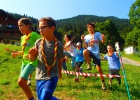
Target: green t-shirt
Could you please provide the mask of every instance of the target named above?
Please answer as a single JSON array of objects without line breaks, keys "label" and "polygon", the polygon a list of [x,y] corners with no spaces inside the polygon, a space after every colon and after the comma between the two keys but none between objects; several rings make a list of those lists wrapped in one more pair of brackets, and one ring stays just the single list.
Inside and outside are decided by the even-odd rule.
[{"label": "green t-shirt", "polygon": [[[26,44],[24,51],[22,62],[22,65],[32,64],[33,66],[37,66],[37,58],[36,60],[32,62],[32,61],[26,59],[25,57],[28,53],[29,49],[33,47],[35,42],[36,42],[36,39],[37,41],[40,37],[41,39],[40,35],[35,32],[32,32],[29,39]],[[26,35],[23,35],[21,38],[21,47],[25,41]]]}]

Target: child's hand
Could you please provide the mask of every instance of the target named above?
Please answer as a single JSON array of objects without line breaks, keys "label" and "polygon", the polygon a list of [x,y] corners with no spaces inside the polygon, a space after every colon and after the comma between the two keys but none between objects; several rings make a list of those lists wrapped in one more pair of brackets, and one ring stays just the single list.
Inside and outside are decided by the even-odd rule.
[{"label": "child's hand", "polygon": [[15,52],[12,52],[12,57],[14,58],[19,55]]},{"label": "child's hand", "polygon": [[103,40],[105,37],[105,35],[103,34],[101,34]]},{"label": "child's hand", "polygon": [[59,73],[58,77],[59,79],[62,78],[62,73]]},{"label": "child's hand", "polygon": [[28,53],[32,56],[35,56],[37,54],[38,50],[34,47],[30,49]]},{"label": "child's hand", "polygon": [[84,35],[81,35],[81,40],[84,40]]},{"label": "child's hand", "polygon": [[29,60],[34,61],[36,59],[38,51],[34,46],[33,48],[31,48],[28,52],[28,58]]},{"label": "child's hand", "polygon": [[91,39],[88,44],[90,45],[88,46],[94,46],[94,42],[95,44],[94,39]]}]

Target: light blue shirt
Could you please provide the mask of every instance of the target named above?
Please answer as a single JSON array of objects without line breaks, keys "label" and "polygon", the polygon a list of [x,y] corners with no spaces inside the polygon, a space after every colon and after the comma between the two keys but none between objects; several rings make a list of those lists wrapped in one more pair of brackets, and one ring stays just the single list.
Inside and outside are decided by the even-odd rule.
[{"label": "light blue shirt", "polygon": [[92,54],[99,59],[100,59],[100,54],[99,43],[102,39],[101,33],[99,32],[95,32],[94,35],[94,40],[97,42],[93,44],[95,45],[93,46],[89,46],[88,43],[89,45],[89,42],[92,38],[93,37],[89,34],[84,37],[84,39],[86,43],[88,46],[87,49],[90,51],[91,51]]},{"label": "light blue shirt", "polygon": [[109,67],[110,69],[119,70],[121,65],[119,59],[118,54],[117,56],[115,51],[112,55],[113,56],[108,56],[108,55],[107,53],[104,57],[104,59],[108,60]]}]

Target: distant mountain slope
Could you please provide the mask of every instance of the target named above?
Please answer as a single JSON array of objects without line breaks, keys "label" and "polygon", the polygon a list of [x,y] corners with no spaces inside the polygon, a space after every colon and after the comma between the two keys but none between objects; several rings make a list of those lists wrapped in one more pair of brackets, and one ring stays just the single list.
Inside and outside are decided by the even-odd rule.
[{"label": "distant mountain slope", "polygon": [[76,26],[78,25],[76,24],[81,24],[83,26],[84,25],[85,27],[87,23],[92,22],[96,22],[94,23],[99,22],[104,22],[109,19],[113,21],[115,24],[118,30],[118,31],[122,31],[123,29],[127,27],[132,28],[132,26],[129,21],[128,19],[120,19],[116,17],[111,16],[107,17],[104,17],[92,15],[80,15],[70,18],[58,20],[56,21],[57,23],[57,28],[60,28],[68,24],[70,24]]}]

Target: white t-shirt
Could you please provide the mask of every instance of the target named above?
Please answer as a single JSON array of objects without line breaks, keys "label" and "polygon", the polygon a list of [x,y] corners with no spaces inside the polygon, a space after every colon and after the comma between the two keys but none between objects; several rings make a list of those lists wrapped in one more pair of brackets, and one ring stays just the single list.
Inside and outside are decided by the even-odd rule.
[{"label": "white t-shirt", "polygon": [[[93,37],[89,34],[84,37],[84,39],[85,41],[88,46],[87,48],[90,52],[91,51],[92,54],[99,59],[100,59],[100,55],[99,42],[100,41],[102,40],[102,37],[100,32],[95,32],[94,35],[94,37]],[[95,41],[94,45],[92,46],[88,45],[90,43],[88,42],[92,39],[96,40]]]},{"label": "white t-shirt", "polygon": [[73,44],[71,44],[70,40],[68,43],[67,42],[65,46],[70,45],[66,50],[71,54],[69,55],[76,57],[76,52],[75,48]]}]

